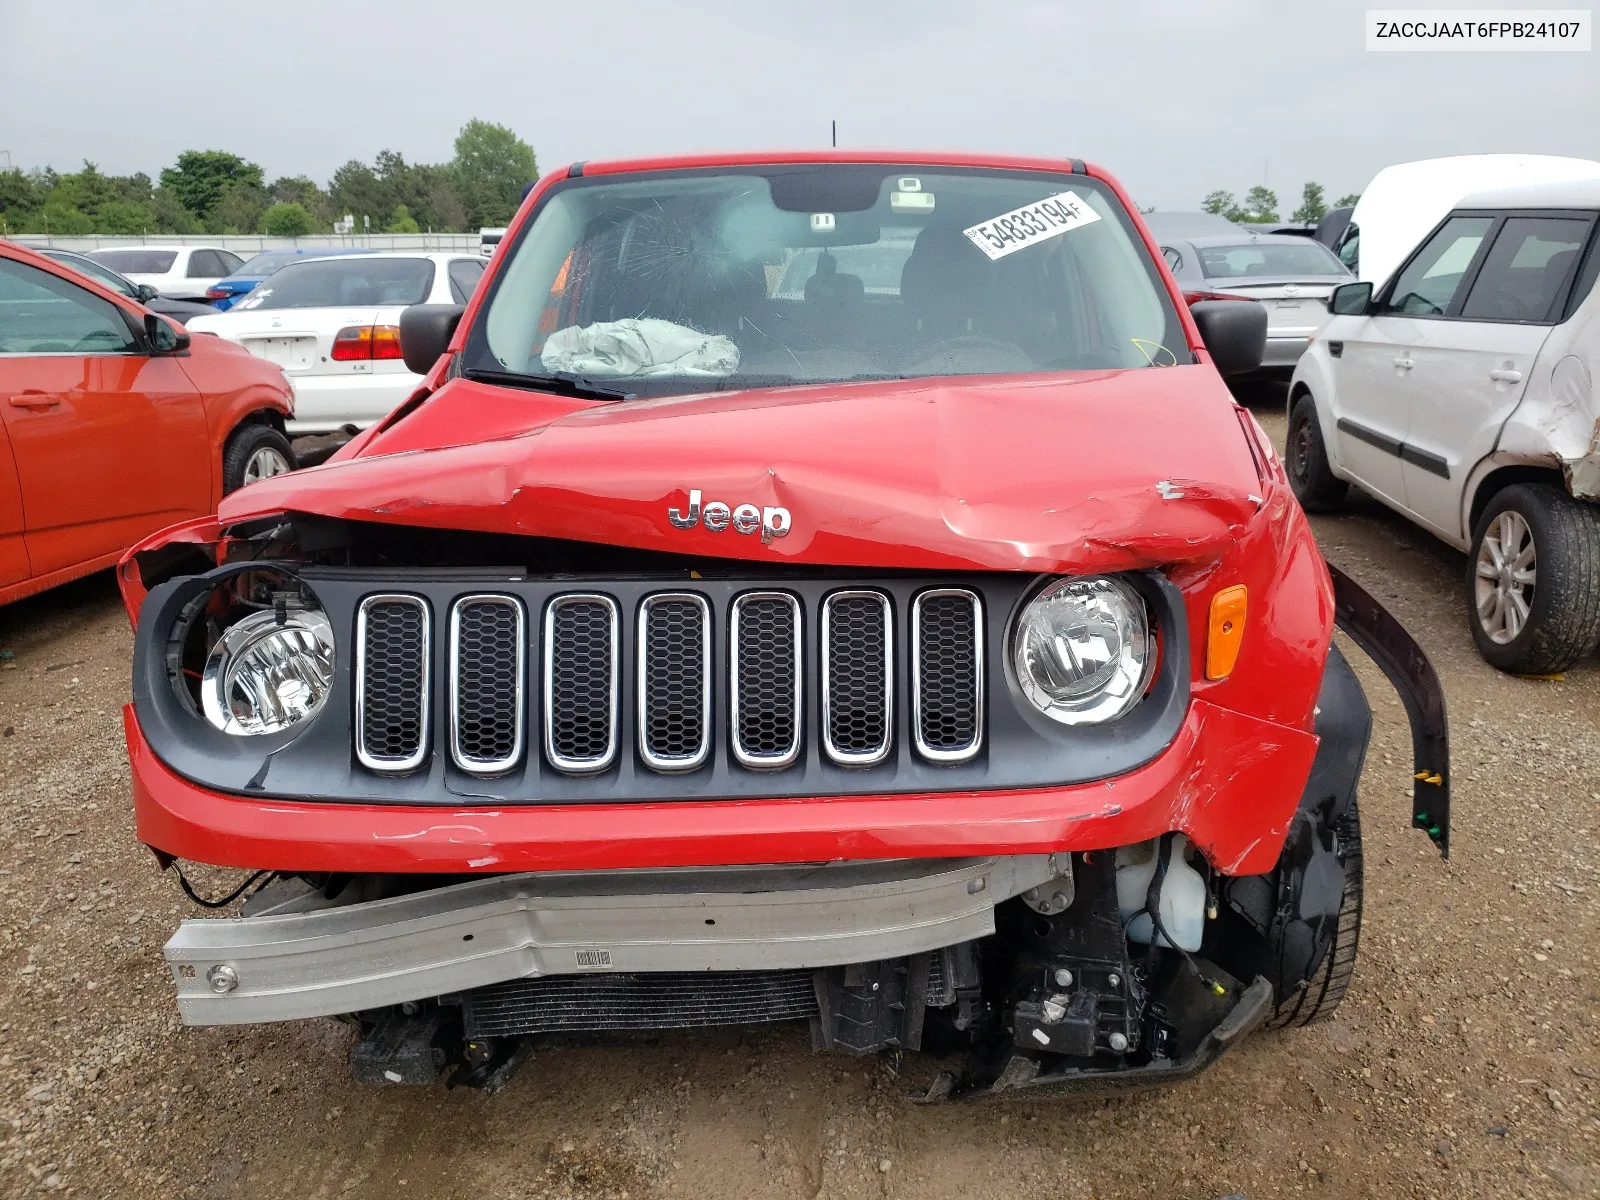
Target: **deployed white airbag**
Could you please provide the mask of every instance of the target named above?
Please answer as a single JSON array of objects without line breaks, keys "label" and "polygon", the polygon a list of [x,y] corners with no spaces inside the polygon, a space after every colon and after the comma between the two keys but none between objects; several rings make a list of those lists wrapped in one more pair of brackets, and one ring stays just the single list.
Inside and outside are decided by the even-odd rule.
[{"label": "deployed white airbag", "polygon": [[739,348],[726,336],[702,333],[668,321],[650,318],[631,318],[561,329],[549,336],[540,355],[544,369],[595,377],[728,376],[738,368]]}]

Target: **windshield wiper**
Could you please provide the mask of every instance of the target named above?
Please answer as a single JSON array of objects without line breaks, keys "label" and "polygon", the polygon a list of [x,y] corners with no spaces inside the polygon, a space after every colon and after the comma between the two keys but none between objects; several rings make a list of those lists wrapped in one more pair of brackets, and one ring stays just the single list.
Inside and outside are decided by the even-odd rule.
[{"label": "windshield wiper", "polygon": [[468,368],[462,373],[465,378],[483,383],[523,388],[579,398],[599,400],[623,401],[636,399],[638,394],[598,384],[576,373],[558,372],[542,375],[488,369]]}]

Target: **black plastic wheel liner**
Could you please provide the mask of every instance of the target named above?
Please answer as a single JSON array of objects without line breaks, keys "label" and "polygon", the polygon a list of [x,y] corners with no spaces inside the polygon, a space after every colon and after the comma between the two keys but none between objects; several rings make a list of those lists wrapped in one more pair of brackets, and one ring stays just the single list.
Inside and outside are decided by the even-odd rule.
[{"label": "black plastic wheel liner", "polygon": [[1328,564],[1334,587],[1336,623],[1381,668],[1397,691],[1410,719],[1414,761],[1413,808],[1412,826],[1425,831],[1446,859],[1449,854],[1450,810],[1450,777],[1448,727],[1445,700],[1438,676],[1424,651],[1388,611],[1339,569]]}]

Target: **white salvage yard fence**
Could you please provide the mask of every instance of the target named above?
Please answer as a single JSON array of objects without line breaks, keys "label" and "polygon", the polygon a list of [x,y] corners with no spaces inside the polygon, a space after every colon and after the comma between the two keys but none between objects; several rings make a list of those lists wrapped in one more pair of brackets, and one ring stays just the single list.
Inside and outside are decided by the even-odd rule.
[{"label": "white salvage yard fence", "polygon": [[246,257],[265,250],[305,247],[341,247],[401,251],[476,251],[481,243],[478,233],[380,234],[312,235],[296,238],[255,235],[97,235],[65,236],[34,234],[12,234],[9,239],[24,245],[84,251],[122,247],[196,245],[228,249]]}]

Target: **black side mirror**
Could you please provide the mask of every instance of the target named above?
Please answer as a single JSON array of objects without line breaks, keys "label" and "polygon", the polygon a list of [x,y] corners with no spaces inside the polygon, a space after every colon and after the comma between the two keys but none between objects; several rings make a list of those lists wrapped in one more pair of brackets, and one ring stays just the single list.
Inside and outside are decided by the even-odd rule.
[{"label": "black side mirror", "polygon": [[157,314],[149,313],[144,317],[146,341],[154,355],[176,354],[189,350],[192,340],[188,333]]},{"label": "black side mirror", "polygon": [[424,376],[445,352],[465,310],[463,305],[449,304],[420,304],[407,307],[400,316],[400,337],[402,357],[409,371]]},{"label": "black side mirror", "polygon": [[1188,308],[1197,325],[1203,342],[1220,374],[1227,377],[1248,373],[1259,368],[1265,355],[1268,319],[1265,307],[1256,300],[1197,301]]},{"label": "black side mirror", "polygon": [[1328,304],[1330,313],[1334,315],[1364,315],[1370,310],[1373,293],[1373,286],[1371,282],[1353,282],[1338,286],[1330,295]]},{"label": "black side mirror", "polygon": [[158,290],[149,284],[134,284],[134,297],[141,303],[147,303],[156,298],[159,294]]}]

